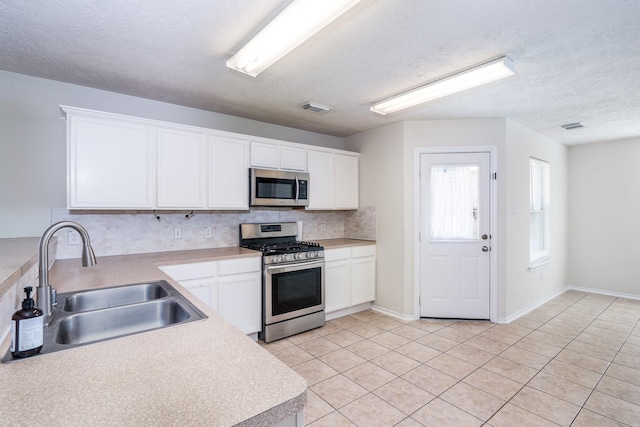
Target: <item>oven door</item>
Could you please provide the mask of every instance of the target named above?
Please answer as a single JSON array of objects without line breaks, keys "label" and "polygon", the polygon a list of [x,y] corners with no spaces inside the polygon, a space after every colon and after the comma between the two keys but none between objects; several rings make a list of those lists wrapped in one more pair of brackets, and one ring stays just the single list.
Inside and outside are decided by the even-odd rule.
[{"label": "oven door", "polygon": [[325,299],[324,294],[324,260],[281,265],[269,265],[265,267],[264,309],[265,323],[267,325],[324,310]]}]

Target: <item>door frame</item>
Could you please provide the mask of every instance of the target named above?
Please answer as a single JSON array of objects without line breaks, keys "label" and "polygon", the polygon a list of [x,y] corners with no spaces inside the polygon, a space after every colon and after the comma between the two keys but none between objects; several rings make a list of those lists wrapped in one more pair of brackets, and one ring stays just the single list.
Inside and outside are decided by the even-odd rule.
[{"label": "door frame", "polygon": [[[441,146],[439,147],[417,147],[414,151],[414,265],[414,319],[420,318],[421,272],[421,247],[420,243],[421,205],[420,157],[424,154],[480,153],[488,153],[490,157],[490,172],[493,177],[497,172],[497,146]],[[490,273],[490,321],[496,323],[498,316],[498,286],[497,282],[498,274],[497,266],[498,254],[497,188],[497,179],[490,179],[490,205],[491,213],[490,222],[491,232]]]}]

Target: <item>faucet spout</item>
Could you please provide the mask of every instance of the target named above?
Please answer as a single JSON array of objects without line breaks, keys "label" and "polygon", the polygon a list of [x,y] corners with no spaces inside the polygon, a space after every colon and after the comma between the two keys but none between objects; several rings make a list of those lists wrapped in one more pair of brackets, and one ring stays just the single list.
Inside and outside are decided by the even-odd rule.
[{"label": "faucet spout", "polygon": [[48,277],[49,262],[48,257],[48,249],[50,241],[54,234],[59,230],[66,227],[76,230],[80,235],[83,243],[82,258],[82,263],[83,267],[92,266],[97,263],[93,250],[90,243],[90,239],[86,229],[76,222],[70,221],[63,221],[52,225],[44,232],[40,240],[38,253],[39,283],[37,290],[37,303],[47,320],[51,316],[52,310],[51,287],[49,284]]}]

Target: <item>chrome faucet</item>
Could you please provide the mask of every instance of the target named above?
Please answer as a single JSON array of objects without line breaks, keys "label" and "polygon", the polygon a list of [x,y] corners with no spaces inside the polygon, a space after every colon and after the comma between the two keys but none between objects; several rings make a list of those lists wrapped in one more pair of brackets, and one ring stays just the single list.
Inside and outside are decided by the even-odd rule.
[{"label": "chrome faucet", "polygon": [[84,227],[75,222],[69,221],[63,221],[52,225],[45,231],[40,240],[38,255],[39,259],[38,263],[39,267],[39,284],[37,288],[37,305],[42,311],[47,323],[51,315],[52,311],[52,289],[48,282],[48,249],[49,243],[53,235],[59,230],[66,227],[72,228],[80,234],[83,243],[82,258],[82,263],[83,267],[92,266],[97,263],[93,250],[90,244],[90,239],[88,234]]}]

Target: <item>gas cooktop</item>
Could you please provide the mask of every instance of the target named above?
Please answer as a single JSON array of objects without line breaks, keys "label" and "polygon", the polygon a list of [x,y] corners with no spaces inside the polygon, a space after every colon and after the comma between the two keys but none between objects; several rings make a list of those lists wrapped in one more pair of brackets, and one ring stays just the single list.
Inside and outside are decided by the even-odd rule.
[{"label": "gas cooktop", "polygon": [[249,249],[260,251],[265,255],[273,255],[286,254],[300,252],[316,251],[324,249],[317,242],[297,241],[292,241],[290,242],[266,243],[254,244],[250,244],[246,246]]}]

